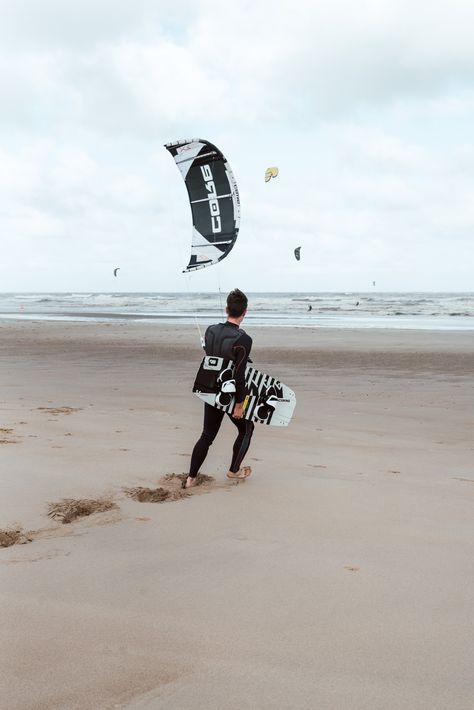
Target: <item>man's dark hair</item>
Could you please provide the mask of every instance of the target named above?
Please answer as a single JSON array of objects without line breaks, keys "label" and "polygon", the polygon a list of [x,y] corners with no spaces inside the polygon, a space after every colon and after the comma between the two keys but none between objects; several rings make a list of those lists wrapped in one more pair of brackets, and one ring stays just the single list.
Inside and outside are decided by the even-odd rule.
[{"label": "man's dark hair", "polygon": [[240,317],[244,313],[247,308],[248,300],[245,294],[237,288],[230,292],[227,298],[227,312],[230,317]]}]

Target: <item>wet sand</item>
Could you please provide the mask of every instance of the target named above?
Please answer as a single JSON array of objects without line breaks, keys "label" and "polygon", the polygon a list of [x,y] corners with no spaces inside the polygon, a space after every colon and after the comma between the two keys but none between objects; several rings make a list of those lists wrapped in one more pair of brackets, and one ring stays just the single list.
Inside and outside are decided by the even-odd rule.
[{"label": "wet sand", "polygon": [[[186,472],[193,443],[200,433],[202,404],[189,393],[201,354],[195,330],[161,325],[22,322],[0,322],[0,528],[22,527],[33,542],[0,549],[2,705],[9,710],[107,708],[186,710],[283,709],[328,710],[471,709],[474,692],[474,626],[472,608],[474,581],[474,336],[468,332],[362,331],[251,328],[256,366],[279,376],[297,392],[296,417],[288,429],[258,426],[247,460],[255,474],[238,485],[225,480],[234,428],[226,421],[202,470],[215,479],[182,498],[174,494],[161,503],[137,502],[123,490],[176,485],[167,475]],[[101,498],[110,499],[118,506],[65,525],[47,516],[48,504],[63,499]]]}]

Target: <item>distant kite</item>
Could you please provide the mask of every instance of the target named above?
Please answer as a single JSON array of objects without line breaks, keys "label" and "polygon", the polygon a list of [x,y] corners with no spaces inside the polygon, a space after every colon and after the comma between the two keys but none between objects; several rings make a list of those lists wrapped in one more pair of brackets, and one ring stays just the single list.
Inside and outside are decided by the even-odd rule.
[{"label": "distant kite", "polygon": [[373,281],[372,283],[375,288],[376,282],[377,281]]},{"label": "distant kite", "polygon": [[295,248],[294,253],[294,255],[297,261],[301,260],[300,259],[300,255],[301,247],[300,245],[299,247]]},{"label": "distant kite", "polygon": [[265,182],[269,182],[272,178],[276,178],[278,176],[279,172],[279,171],[278,167],[268,167],[265,173]]},{"label": "distant kite", "polygon": [[118,270],[120,270],[120,267],[118,267],[114,269],[114,275],[116,278]]}]

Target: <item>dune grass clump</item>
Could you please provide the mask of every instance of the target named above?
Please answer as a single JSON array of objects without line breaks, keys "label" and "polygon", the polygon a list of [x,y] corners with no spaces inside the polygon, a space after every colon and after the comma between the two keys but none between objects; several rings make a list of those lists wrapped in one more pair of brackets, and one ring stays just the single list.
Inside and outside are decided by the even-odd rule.
[{"label": "dune grass clump", "polygon": [[0,529],[0,547],[9,547],[13,545],[20,544],[26,544],[32,541],[32,537],[25,533],[21,527],[19,528],[11,527],[13,528]]},{"label": "dune grass clump", "polygon": [[50,503],[48,507],[48,516],[53,519],[58,520],[64,524],[68,524],[79,518],[88,516],[94,513],[103,512],[114,509],[118,507],[111,499],[103,498],[97,499],[63,499],[55,503]]}]

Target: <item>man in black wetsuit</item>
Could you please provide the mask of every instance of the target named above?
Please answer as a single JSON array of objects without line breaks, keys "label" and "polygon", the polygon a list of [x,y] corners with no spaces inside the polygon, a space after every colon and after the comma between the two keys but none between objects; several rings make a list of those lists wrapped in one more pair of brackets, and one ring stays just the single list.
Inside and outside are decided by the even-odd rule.
[{"label": "man in black wetsuit", "polygon": [[[233,455],[227,476],[232,479],[245,479],[251,474],[251,467],[240,467],[249,447],[254,428],[254,423],[243,418],[244,413],[243,406],[245,395],[245,371],[253,340],[239,327],[246,314],[248,301],[244,293],[235,288],[227,297],[227,322],[209,326],[205,335],[205,348],[206,354],[234,360],[235,364],[234,375],[236,389],[235,398],[236,403],[232,415],[228,415],[233,424],[238,428],[238,434],[233,446]],[[186,488],[194,486],[196,482],[196,477],[218,432],[225,412],[206,403],[204,407],[204,424],[201,436],[194,447],[191,459],[190,471],[185,484]]]}]

